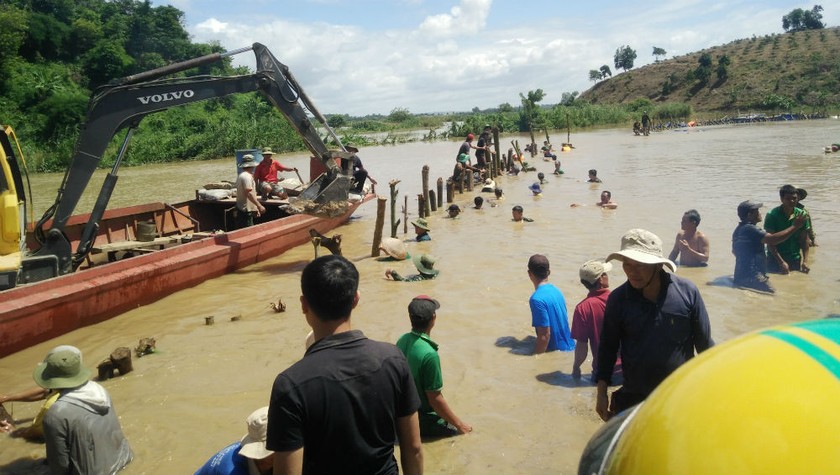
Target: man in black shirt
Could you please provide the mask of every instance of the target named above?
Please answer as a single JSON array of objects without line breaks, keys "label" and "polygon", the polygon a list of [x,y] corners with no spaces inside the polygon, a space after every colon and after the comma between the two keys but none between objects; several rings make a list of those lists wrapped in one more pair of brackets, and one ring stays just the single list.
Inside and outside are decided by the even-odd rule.
[{"label": "man in black shirt", "polygon": [[394,454],[394,445],[399,441],[402,471],[408,475],[423,474],[423,461],[418,418],[419,398],[405,357],[394,345],[367,339],[362,332],[351,328],[351,312],[358,302],[358,271],[350,261],[338,255],[327,255],[314,260],[304,268],[301,278],[301,305],[308,324],[312,327],[315,342],[306,350],[305,357],[278,375],[272,388],[269,406],[266,449],[275,451],[274,474],[398,474],[399,470]]}]

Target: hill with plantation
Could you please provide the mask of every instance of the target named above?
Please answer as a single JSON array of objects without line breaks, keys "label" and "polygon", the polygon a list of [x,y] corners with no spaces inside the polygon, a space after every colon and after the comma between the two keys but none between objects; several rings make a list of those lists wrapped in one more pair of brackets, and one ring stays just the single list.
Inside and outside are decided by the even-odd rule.
[{"label": "hill with plantation", "polygon": [[840,27],[809,30],[737,40],[727,44],[657,62],[621,73],[599,82],[579,96],[590,104],[628,104],[646,98],[654,103],[677,102],[690,104],[696,113],[710,117],[736,114],[759,110],[774,113],[824,113],[840,109]]}]

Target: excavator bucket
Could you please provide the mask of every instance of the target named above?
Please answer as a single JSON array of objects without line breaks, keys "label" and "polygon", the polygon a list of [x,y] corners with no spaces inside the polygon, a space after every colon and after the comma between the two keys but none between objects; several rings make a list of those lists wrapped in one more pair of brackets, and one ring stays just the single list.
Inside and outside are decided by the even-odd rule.
[{"label": "excavator bucket", "polygon": [[297,199],[311,201],[322,204],[339,201],[347,201],[350,187],[350,176],[338,172],[338,169],[334,169],[322,174],[310,183],[297,197]]}]

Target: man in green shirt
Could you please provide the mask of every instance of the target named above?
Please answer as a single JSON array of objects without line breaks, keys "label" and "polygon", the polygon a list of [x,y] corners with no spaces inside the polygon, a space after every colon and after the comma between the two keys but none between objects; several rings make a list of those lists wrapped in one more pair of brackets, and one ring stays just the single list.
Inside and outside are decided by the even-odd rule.
[{"label": "man in green shirt", "polygon": [[426,295],[419,295],[410,302],[408,309],[412,330],[399,338],[396,345],[406,357],[421,401],[420,415],[420,431],[422,437],[445,437],[472,432],[472,427],[458,418],[449,406],[442,394],[443,383],[437,344],[429,337],[436,320],[436,310],[440,308],[439,302]]},{"label": "man in green shirt", "polygon": [[[775,245],[767,244],[767,268],[769,272],[787,274],[794,269],[807,274],[810,269],[806,262],[809,248],[808,241],[808,233],[811,224],[806,220],[805,224],[784,241]],[[797,188],[789,184],[781,187],[779,191],[781,205],[768,212],[764,220],[764,228],[769,233],[776,233],[789,227],[798,215],[807,215],[806,211],[796,206],[799,199]]]}]

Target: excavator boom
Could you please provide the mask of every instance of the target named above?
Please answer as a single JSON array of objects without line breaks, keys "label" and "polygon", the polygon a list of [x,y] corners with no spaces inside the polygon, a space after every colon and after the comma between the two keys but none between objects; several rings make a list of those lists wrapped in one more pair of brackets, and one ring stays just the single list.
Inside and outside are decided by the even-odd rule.
[{"label": "excavator boom", "polygon": [[[36,225],[36,236],[43,246],[34,254],[49,259],[55,257],[58,276],[76,269],[91,249],[97,229],[117,182],[117,172],[132,132],[146,115],[183,105],[239,93],[258,92],[264,95],[284,116],[302,138],[310,152],[324,163],[328,172],[300,194],[319,203],[347,198],[350,186],[349,165],[337,166],[337,157],[342,164],[348,164],[354,153],[348,152],[289,71],[264,45],[255,42],[251,47],[208,55],[119,79],[98,89],[89,102],[86,120],[54,203]],[[75,253],[64,233],[67,224],[112,138],[121,130],[128,128],[128,133],[112,170],[105,180]],[[256,56],[256,71],[252,74],[236,76],[203,76],[187,78],[165,78],[169,75],[223,59],[252,49]],[[329,150],[310,120],[308,113],[315,117],[339,145],[340,150]],[[44,229],[49,221],[50,229]]]}]

